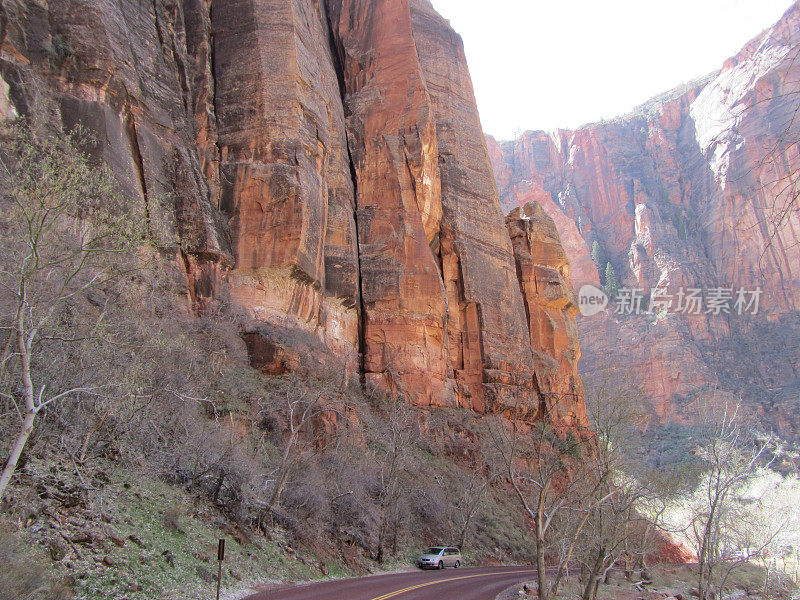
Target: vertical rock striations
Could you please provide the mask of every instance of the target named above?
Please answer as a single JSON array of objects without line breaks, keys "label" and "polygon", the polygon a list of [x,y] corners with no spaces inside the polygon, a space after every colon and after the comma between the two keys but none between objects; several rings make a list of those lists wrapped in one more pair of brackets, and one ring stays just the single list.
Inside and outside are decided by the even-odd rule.
[{"label": "vertical rock striations", "polygon": [[412,26],[416,49],[432,103],[438,141],[441,184],[442,224],[436,251],[450,308],[449,328],[451,363],[461,396],[469,396],[473,409],[483,411],[488,405],[493,410],[509,410],[509,398],[528,406],[536,405],[528,330],[511,245],[503,221],[497,192],[478,114],[461,39],[433,9],[428,0],[411,0]]},{"label": "vertical rock striations", "polygon": [[[307,0],[218,0],[213,3],[211,12],[214,46],[214,66],[222,184],[222,210],[229,218],[236,265],[227,279],[233,301],[249,310],[254,319],[254,330],[263,338],[255,344],[253,334],[247,338],[255,361],[276,371],[284,369],[273,355],[289,354],[298,360],[303,338],[296,338],[290,333],[295,330],[316,333],[324,345],[332,349],[352,372],[357,368],[358,324],[358,280],[355,224],[353,218],[353,195],[338,78],[330,45],[325,9],[320,3]],[[273,328],[258,327],[264,323],[285,331],[278,349]]]},{"label": "vertical rock striations", "polygon": [[407,394],[416,404],[455,404],[455,396],[449,376],[447,346],[448,305],[431,246],[437,241],[441,215],[440,186],[436,132],[427,89],[423,81],[412,34],[409,8],[406,0],[333,0],[328,3],[334,39],[339,49],[349,144],[356,180],[357,219],[362,283],[364,376],[369,386]]},{"label": "vertical rock striations", "polygon": [[399,394],[416,405],[462,407],[481,413],[496,412],[585,424],[574,366],[579,354],[572,318],[573,304],[561,281],[568,269],[551,223],[537,212],[505,224],[460,39],[426,0],[161,0],[143,4],[130,0],[34,0],[23,5],[16,0],[0,0],[0,114],[85,124],[99,135],[93,151],[112,166],[125,190],[148,200],[149,222],[162,259],[185,277],[186,310],[200,313],[228,304],[243,314],[237,325],[248,347],[252,366],[269,373],[311,368],[359,378],[368,388]]}]

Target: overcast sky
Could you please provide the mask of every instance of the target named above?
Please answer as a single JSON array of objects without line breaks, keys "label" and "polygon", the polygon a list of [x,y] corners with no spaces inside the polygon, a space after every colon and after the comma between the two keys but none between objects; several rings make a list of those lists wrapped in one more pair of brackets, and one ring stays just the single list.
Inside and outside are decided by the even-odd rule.
[{"label": "overcast sky", "polygon": [[750,39],[773,24],[792,3],[788,0],[673,0],[664,3],[647,0],[451,0],[432,0],[433,4],[463,38],[485,132],[504,140],[512,137],[516,130],[570,128],[626,113],[649,98],[721,67],[725,59],[735,54]]}]

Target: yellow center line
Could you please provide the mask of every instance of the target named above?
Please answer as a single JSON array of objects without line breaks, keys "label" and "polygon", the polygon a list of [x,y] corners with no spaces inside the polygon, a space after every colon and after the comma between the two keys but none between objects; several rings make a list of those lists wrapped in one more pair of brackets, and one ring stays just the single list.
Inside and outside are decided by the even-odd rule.
[{"label": "yellow center line", "polygon": [[521,570],[519,571],[509,571],[463,576],[440,580],[432,581],[398,590],[376,597],[370,600],[387,600],[408,592],[416,590],[425,587],[443,583],[474,578],[502,575],[509,575],[527,573],[534,573],[536,570]]}]

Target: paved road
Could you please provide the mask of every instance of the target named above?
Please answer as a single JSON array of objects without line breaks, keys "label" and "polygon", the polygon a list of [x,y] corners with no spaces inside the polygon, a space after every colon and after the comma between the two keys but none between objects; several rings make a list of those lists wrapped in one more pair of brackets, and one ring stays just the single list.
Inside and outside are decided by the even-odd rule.
[{"label": "paved road", "polygon": [[529,567],[497,567],[491,568],[452,569],[427,571],[413,571],[401,573],[335,581],[315,584],[306,584],[276,591],[263,592],[250,597],[245,600],[391,600],[493,600],[498,593],[513,585],[533,578],[535,570]]}]

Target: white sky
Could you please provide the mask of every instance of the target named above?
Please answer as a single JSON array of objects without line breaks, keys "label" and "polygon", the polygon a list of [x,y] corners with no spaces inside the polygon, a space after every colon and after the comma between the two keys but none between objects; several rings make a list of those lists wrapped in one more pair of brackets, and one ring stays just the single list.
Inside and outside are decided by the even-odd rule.
[{"label": "white sky", "polygon": [[510,139],[516,130],[570,128],[621,115],[643,102],[682,83],[718,69],[750,39],[773,24],[792,4],[790,0],[672,0],[668,2],[649,0],[449,0],[432,0],[433,4],[463,37],[484,130],[501,139]]}]

